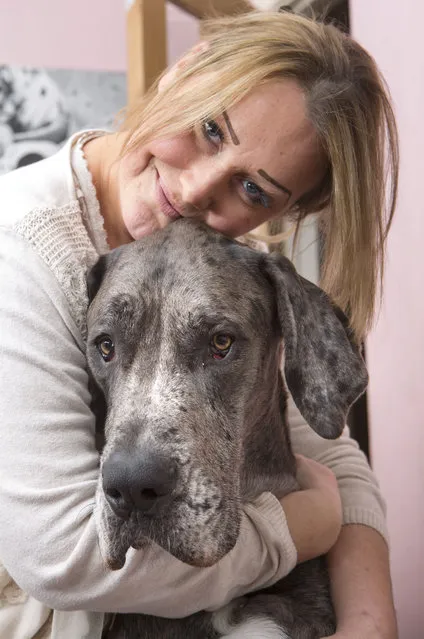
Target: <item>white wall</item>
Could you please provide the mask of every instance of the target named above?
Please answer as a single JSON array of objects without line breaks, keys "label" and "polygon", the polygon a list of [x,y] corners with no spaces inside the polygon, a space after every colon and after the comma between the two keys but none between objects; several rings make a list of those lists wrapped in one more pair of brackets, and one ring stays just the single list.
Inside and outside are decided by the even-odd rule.
[{"label": "white wall", "polygon": [[354,36],[374,55],[389,84],[396,108],[401,142],[401,171],[399,203],[389,241],[384,303],[378,323],[368,341],[367,348],[371,379],[369,397],[372,460],[388,504],[388,517],[391,539],[392,568],[401,639],[418,639],[424,636],[424,336],[424,206],[423,195],[424,173],[424,129],[423,120],[424,90],[424,48],[423,43],[424,3],[419,1],[377,0],[351,0],[352,31]]}]

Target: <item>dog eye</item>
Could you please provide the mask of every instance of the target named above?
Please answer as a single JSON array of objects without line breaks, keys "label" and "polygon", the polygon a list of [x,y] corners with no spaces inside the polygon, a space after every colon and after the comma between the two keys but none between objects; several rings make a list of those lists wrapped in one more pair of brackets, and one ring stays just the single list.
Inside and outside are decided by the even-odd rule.
[{"label": "dog eye", "polygon": [[113,341],[109,336],[106,335],[99,338],[96,343],[97,348],[101,356],[105,362],[110,362],[113,358],[115,354],[115,347]]},{"label": "dog eye", "polygon": [[211,346],[212,356],[216,359],[223,359],[229,352],[233,343],[233,339],[230,335],[221,333],[216,333],[212,338],[211,342]]}]

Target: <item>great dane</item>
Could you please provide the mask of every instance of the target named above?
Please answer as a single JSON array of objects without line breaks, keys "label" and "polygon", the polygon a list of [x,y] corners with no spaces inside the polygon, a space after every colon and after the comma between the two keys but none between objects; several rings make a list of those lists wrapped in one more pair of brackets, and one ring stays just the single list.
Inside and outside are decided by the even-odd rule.
[{"label": "great dane", "polygon": [[[237,540],[241,516],[240,505],[268,490],[279,497],[298,488],[286,417],[287,386],[305,420],[321,436],[334,439],[341,434],[349,407],[366,388],[368,374],[342,314],[320,289],[298,275],[288,258],[256,251],[194,221],[180,220],[158,232],[103,256],[89,274],[88,357],[90,371],[105,400],[104,444],[96,505],[97,526],[102,553],[110,569],[122,568],[128,548],[144,549],[154,541],[181,561],[198,567],[211,566],[229,552]],[[179,621],[142,615],[116,615],[105,635],[108,639],[210,639],[225,637],[249,639],[314,639],[332,634],[335,628],[324,558],[301,563],[289,576],[270,588],[244,596],[216,613],[202,612]],[[283,349],[284,372],[281,376],[281,344]]]}]

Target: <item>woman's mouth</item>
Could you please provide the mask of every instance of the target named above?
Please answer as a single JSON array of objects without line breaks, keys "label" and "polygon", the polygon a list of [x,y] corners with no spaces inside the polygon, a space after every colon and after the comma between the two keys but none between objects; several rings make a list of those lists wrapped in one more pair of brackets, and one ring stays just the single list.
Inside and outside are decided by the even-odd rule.
[{"label": "woman's mouth", "polygon": [[181,217],[181,215],[168,198],[167,194],[161,183],[160,177],[158,173],[156,187],[156,193],[159,207],[162,213],[173,221]]}]

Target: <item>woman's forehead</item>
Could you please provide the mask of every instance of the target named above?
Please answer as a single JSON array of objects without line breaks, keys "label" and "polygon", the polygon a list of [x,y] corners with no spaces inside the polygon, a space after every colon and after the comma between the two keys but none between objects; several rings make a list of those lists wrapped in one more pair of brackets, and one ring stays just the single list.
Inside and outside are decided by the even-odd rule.
[{"label": "woman's forehead", "polygon": [[229,109],[227,113],[232,126],[241,146],[255,143],[259,145],[265,143],[277,146],[284,140],[287,144],[295,144],[306,143],[316,140],[316,132],[307,114],[305,98],[303,91],[293,80],[276,80],[262,85],[254,89],[239,102]]},{"label": "woman's forehead", "polygon": [[[233,141],[233,152],[248,161],[255,170],[264,172],[275,181],[292,191],[295,197],[297,191],[303,192],[314,186],[325,163],[322,151],[316,131],[307,114],[306,103],[303,91],[295,81],[290,79],[278,79],[259,86],[226,112],[232,134],[229,139]],[[238,141],[238,145],[234,145],[234,135]]]}]

